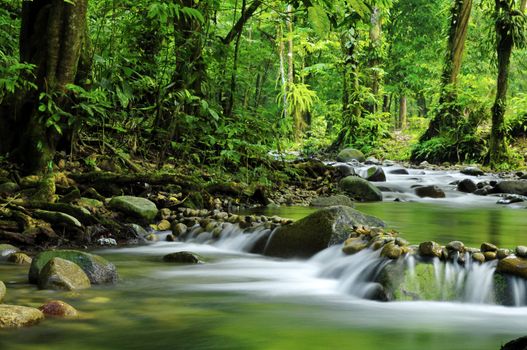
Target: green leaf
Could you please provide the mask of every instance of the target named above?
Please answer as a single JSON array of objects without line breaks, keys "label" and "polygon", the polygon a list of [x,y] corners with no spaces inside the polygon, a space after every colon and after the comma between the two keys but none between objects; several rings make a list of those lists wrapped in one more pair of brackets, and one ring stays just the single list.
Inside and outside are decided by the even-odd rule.
[{"label": "green leaf", "polygon": [[320,5],[315,5],[308,8],[308,17],[311,25],[318,36],[322,38],[327,36],[330,31],[330,22],[326,12]]}]

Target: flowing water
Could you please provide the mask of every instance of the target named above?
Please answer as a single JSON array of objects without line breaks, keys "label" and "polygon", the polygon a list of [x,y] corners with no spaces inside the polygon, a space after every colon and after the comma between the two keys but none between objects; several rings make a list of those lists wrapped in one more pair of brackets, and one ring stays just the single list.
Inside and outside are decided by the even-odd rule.
[{"label": "flowing water", "polygon": [[[63,299],[83,312],[79,321],[47,320],[35,327],[20,330],[0,331],[0,350],[125,349],[343,349],[479,349],[498,349],[507,341],[527,334],[524,280],[511,281],[516,307],[493,305],[491,277],[496,264],[475,265],[468,259],[464,266],[431,262],[437,300],[398,302],[380,302],[363,299],[377,292],[376,280],[387,263],[374,252],[367,250],[352,256],[344,256],[338,247],[331,247],[307,261],[284,261],[245,253],[260,236],[270,234],[263,229],[248,236],[230,225],[220,241],[208,245],[206,234],[188,242],[160,242],[145,246],[96,251],[117,265],[122,280],[115,286],[96,286],[81,292],[39,291],[27,284],[27,267],[0,265],[0,277],[9,287],[5,303],[36,306],[49,299]],[[454,238],[474,246],[486,240],[508,247],[527,242],[525,210],[494,205],[496,199],[464,197],[467,203],[457,197],[437,201],[423,200],[416,202],[393,203],[389,200],[402,192],[407,199],[413,196],[406,192],[411,180],[398,179],[387,182],[393,191],[386,192],[387,202],[357,205],[358,209],[380,217],[412,243],[433,239],[444,244]],[[201,255],[207,263],[191,266],[172,265],[161,262],[162,255],[184,249]],[[310,208],[283,208],[276,215],[298,218],[309,214]],[[410,281],[419,271],[414,257],[401,261]]]}]

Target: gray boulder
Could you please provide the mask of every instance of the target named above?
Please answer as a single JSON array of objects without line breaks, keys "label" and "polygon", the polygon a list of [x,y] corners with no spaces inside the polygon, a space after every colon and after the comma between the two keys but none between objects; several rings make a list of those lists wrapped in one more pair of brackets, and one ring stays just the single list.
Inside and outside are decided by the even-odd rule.
[{"label": "gray boulder", "polygon": [[337,161],[342,162],[349,162],[353,160],[355,160],[359,162],[364,162],[366,159],[363,153],[359,150],[352,148],[346,148],[342,150],[341,150],[337,156]]},{"label": "gray boulder", "polygon": [[147,199],[139,197],[129,196],[116,196],[118,197],[113,197],[109,203],[110,208],[116,210],[120,211],[126,214],[149,222],[155,219],[156,215],[157,217],[158,210],[155,204],[151,201]]},{"label": "gray boulder", "polygon": [[266,247],[264,251],[264,255],[287,258],[295,257],[308,258],[331,245],[339,244],[345,241],[352,230],[352,226],[359,226],[382,227],[386,225],[379,219],[375,217],[366,215],[352,208],[345,206],[336,206],[322,209],[292,224],[280,227],[270,236]]},{"label": "gray boulder", "polygon": [[381,191],[375,186],[366,180],[356,176],[349,176],[344,178],[339,182],[339,186],[341,190],[352,198],[358,201],[382,201],[383,196]]},{"label": "gray boulder", "polygon": [[353,202],[348,196],[344,195],[333,195],[335,196],[324,197],[320,197],[316,198],[311,201],[310,206],[321,207],[327,207],[339,205],[353,207]]},{"label": "gray boulder", "polygon": [[499,182],[492,190],[492,193],[503,193],[523,195],[527,195],[527,180],[507,180]]}]

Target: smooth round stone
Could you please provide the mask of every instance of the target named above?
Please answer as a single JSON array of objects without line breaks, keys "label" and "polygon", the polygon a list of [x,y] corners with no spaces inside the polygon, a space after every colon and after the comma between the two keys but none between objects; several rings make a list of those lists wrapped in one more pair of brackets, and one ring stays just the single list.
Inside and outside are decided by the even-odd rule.
[{"label": "smooth round stone", "polygon": [[509,249],[501,248],[497,250],[497,258],[501,260],[509,256],[511,253]]},{"label": "smooth round stone", "polygon": [[491,252],[490,251],[482,253],[484,254],[486,260],[488,261],[495,260],[497,257],[497,253],[495,252]]},{"label": "smooth round stone", "polygon": [[483,242],[481,246],[481,251],[484,252],[491,251],[489,252],[494,252],[498,251],[498,247],[495,245],[487,242]]},{"label": "smooth round stone", "polygon": [[78,311],[72,306],[62,301],[58,300],[51,300],[39,307],[39,310],[43,312],[46,317],[52,317],[73,318],[78,317]]},{"label": "smooth round stone", "polygon": [[20,306],[0,304],[0,329],[7,328],[16,328],[34,325],[35,324],[41,321],[44,317],[43,313],[39,310],[35,308]]},{"label": "smooth round stone", "polygon": [[464,252],[465,247],[463,242],[459,241],[451,241],[446,245],[446,249],[450,251],[463,252]]},{"label": "smooth round stone", "polygon": [[485,261],[485,255],[482,253],[478,253],[480,252],[472,254],[472,259],[480,263],[484,263]]},{"label": "smooth round stone", "polygon": [[515,254],[519,257],[527,257],[527,247],[525,246],[517,246],[515,250]]},{"label": "smooth round stone", "polygon": [[191,252],[185,251],[180,251],[182,252],[177,252],[168,254],[163,257],[163,261],[166,262],[174,263],[189,264],[198,264],[202,262],[199,257],[195,254]]}]

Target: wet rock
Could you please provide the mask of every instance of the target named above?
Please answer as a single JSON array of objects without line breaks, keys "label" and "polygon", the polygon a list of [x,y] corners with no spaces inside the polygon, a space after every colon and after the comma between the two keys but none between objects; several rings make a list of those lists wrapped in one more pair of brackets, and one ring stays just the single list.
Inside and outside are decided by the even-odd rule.
[{"label": "wet rock", "polygon": [[28,275],[30,283],[38,283],[41,271],[46,264],[52,259],[56,257],[71,261],[80,266],[87,276],[92,284],[116,283],[118,276],[115,266],[107,261],[107,260],[97,255],[73,250],[57,250],[55,251],[45,251],[38,254],[33,260]]},{"label": "wet rock", "polygon": [[170,218],[171,214],[171,210],[168,208],[163,208],[159,210],[159,215],[162,220],[166,220]]},{"label": "wet rock", "polygon": [[527,259],[522,258],[514,256],[509,256],[509,257],[499,260],[496,270],[496,272],[501,273],[508,274],[516,276],[523,278],[527,278]]},{"label": "wet rock", "polygon": [[476,167],[466,167],[460,171],[462,174],[470,176],[480,176],[484,175],[484,172],[478,168]]},{"label": "wet rock", "polygon": [[339,205],[347,206],[352,207],[354,206],[353,202],[348,196],[344,195],[333,195],[335,196],[324,197],[320,197],[316,198],[311,201],[310,206],[321,207],[327,207]]},{"label": "wet rock", "polygon": [[480,247],[481,252],[488,252],[488,251],[492,252],[496,252],[498,251],[498,247],[497,246],[493,244],[488,242],[485,242],[481,244],[481,249]]},{"label": "wet rock", "polygon": [[339,152],[339,153],[336,158],[338,162],[350,162],[353,160],[355,160],[359,162],[364,162],[365,158],[364,154],[360,151],[356,149],[352,148],[346,148]]},{"label": "wet rock", "polygon": [[404,264],[391,264],[385,267],[379,276],[379,282],[383,285],[389,300],[406,301],[431,300],[441,300],[445,298],[449,298],[456,292],[447,287],[444,291],[437,287],[434,268],[433,264],[423,263],[417,263],[412,273]]},{"label": "wet rock", "polygon": [[459,241],[451,241],[446,245],[446,249],[449,251],[453,251],[461,253],[464,253],[465,249],[465,246],[463,242]]},{"label": "wet rock", "polygon": [[168,234],[166,237],[166,241],[171,242],[172,242],[176,241],[176,237],[172,234]]},{"label": "wet rock", "polygon": [[526,196],[511,194],[507,194],[496,202],[498,204],[507,205],[515,203],[518,203],[526,201],[527,197]]},{"label": "wet rock", "polygon": [[4,299],[7,292],[7,290],[5,285],[1,280],[0,283],[0,305],[3,301],[3,299]]},{"label": "wet rock", "polygon": [[477,190],[477,186],[475,182],[473,180],[469,179],[464,179],[458,183],[457,188],[458,191],[468,193],[472,193]]},{"label": "wet rock", "polygon": [[417,196],[421,197],[421,198],[425,197],[434,198],[445,198],[446,196],[443,190],[439,188],[440,187],[433,185],[429,185],[431,186],[425,186],[417,187],[414,189]]},{"label": "wet rock", "polygon": [[402,255],[402,251],[401,247],[395,244],[395,242],[390,242],[383,246],[381,253],[381,256],[391,259],[397,259]]},{"label": "wet rock", "polygon": [[379,160],[374,157],[371,156],[367,158],[364,163],[368,165],[379,165],[382,163]]},{"label": "wet rock", "polygon": [[500,348],[500,350],[526,350],[527,348],[527,336],[525,336],[514,340],[510,341]]},{"label": "wet rock", "polygon": [[36,324],[44,318],[44,314],[39,310],[35,308],[20,306],[0,304],[0,329],[11,328],[17,328],[29,326]]},{"label": "wet rock", "polygon": [[68,214],[60,212],[49,211],[43,210],[36,210],[33,212],[33,216],[53,224],[62,224],[67,226],[78,227],[82,227],[81,222],[76,218]]},{"label": "wet rock", "polygon": [[386,180],[386,176],[384,171],[382,167],[380,167],[375,166],[367,169],[366,179],[369,181],[376,182],[385,182]]},{"label": "wet rock", "polygon": [[352,175],[356,175],[356,173],[353,167],[347,164],[343,163],[339,163],[333,166],[338,170],[339,174],[343,177],[351,176]]},{"label": "wet rock", "polygon": [[352,198],[359,201],[382,201],[382,194],[380,190],[368,181],[356,176],[348,176],[340,181],[339,184],[340,189]]},{"label": "wet rock", "polygon": [[145,236],[145,240],[149,242],[157,242],[158,240],[158,236],[154,233],[150,233]]},{"label": "wet rock", "polygon": [[191,252],[185,251],[180,251],[182,252],[177,252],[168,254],[164,256],[163,257],[163,261],[166,262],[172,263],[189,264],[197,264],[202,263],[202,262],[199,256]]},{"label": "wet rock", "polygon": [[353,237],[355,238],[350,238],[345,241],[342,249],[343,253],[350,255],[357,253],[368,247],[368,242],[358,237]]},{"label": "wet rock", "polygon": [[47,302],[38,308],[46,317],[72,318],[78,317],[78,311],[72,306],[68,304],[63,301],[57,300],[52,300]]},{"label": "wet rock", "polygon": [[13,253],[8,256],[7,259],[8,262],[19,265],[27,265],[31,264],[32,260],[27,254],[19,252],[15,253]]},{"label": "wet rock", "polygon": [[486,251],[488,252],[484,252],[483,254],[487,262],[488,261],[495,260],[497,257],[497,252],[491,251]]},{"label": "wet rock", "polygon": [[478,189],[473,192],[473,194],[483,196],[485,196],[491,193],[493,193],[492,192],[494,188],[490,185],[485,185],[481,187],[478,186]]},{"label": "wet rock", "polygon": [[89,278],[79,266],[73,262],[56,257],[48,261],[46,265],[42,269],[39,275],[38,284],[39,288],[43,289],[66,290],[70,291],[73,290],[86,289],[92,287]]},{"label": "wet rock", "polygon": [[0,260],[3,260],[13,253],[19,252],[19,249],[16,247],[12,245],[8,244],[0,244]]},{"label": "wet rock", "polygon": [[393,169],[389,171],[389,174],[398,175],[409,175],[409,173],[407,169],[403,168],[398,168],[400,169]]},{"label": "wet rock", "polygon": [[120,211],[128,215],[150,222],[155,219],[158,213],[158,210],[155,204],[149,200],[144,198],[131,196],[116,196],[118,197],[113,197],[109,203],[110,208],[116,210]]},{"label": "wet rock", "polygon": [[504,193],[522,195],[524,196],[527,195],[527,180],[508,180],[499,182],[493,189],[491,193]]},{"label": "wet rock", "polygon": [[525,246],[518,246],[515,248],[515,252],[516,256],[524,258],[527,257],[527,247]]},{"label": "wet rock", "polygon": [[157,225],[157,227],[159,231],[165,231],[170,230],[171,224],[168,220],[162,219]]},{"label": "wet rock", "polygon": [[419,250],[418,250],[420,255],[426,257],[434,257],[441,258],[442,256],[442,249],[441,245],[433,241],[426,241],[428,242],[424,242],[419,245]]},{"label": "wet rock", "polygon": [[380,219],[366,215],[354,209],[344,206],[335,206],[318,210],[304,218],[289,225],[278,227],[271,236],[264,253],[265,255],[286,258],[295,257],[308,258],[331,245],[342,243],[347,239],[352,230],[353,226],[383,227],[384,223]]},{"label": "wet rock", "polygon": [[479,252],[472,254],[472,259],[480,263],[484,263],[486,259],[484,254]]},{"label": "wet rock", "polygon": [[511,254],[509,249],[508,249],[501,248],[497,250],[497,258],[501,260],[507,257]]},{"label": "wet rock", "polygon": [[188,229],[188,228],[185,224],[181,223],[174,223],[171,225],[172,233],[175,237],[179,237],[184,235],[187,233]]}]

